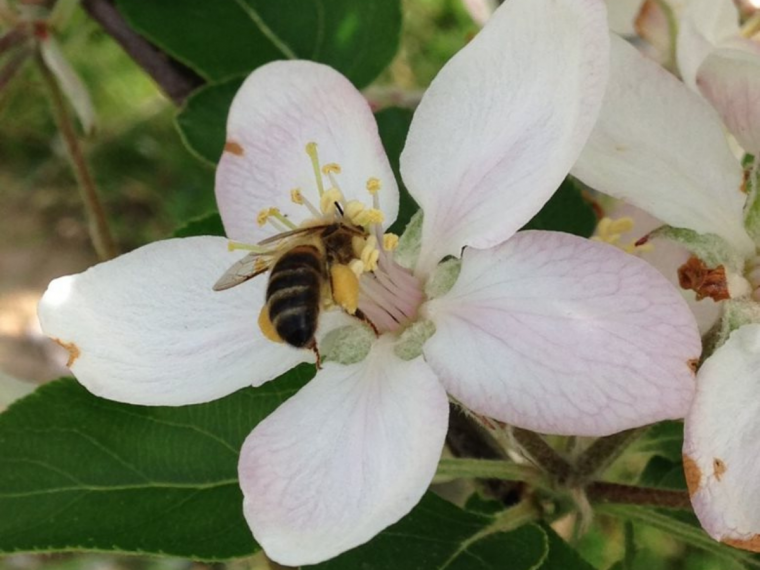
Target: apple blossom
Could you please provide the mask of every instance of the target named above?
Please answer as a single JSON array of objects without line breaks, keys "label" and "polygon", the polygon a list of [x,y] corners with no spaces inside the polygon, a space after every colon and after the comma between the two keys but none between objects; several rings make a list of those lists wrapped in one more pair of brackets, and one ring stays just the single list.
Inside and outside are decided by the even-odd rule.
[{"label": "apple blossom", "polygon": [[608,76],[608,38],[604,7],[598,0],[511,0],[498,9],[484,30],[442,68],[416,110],[401,159],[401,175],[422,211],[398,242],[383,231],[397,216],[400,195],[366,100],[342,75],[323,65],[303,61],[275,62],[255,70],[239,90],[229,113],[226,146],[217,171],[216,197],[231,247],[222,238],[200,237],[155,243],[79,274],[54,281],[39,304],[43,330],[70,350],[72,372],[94,394],[130,403],[176,405],[208,401],[249,385],[257,386],[314,357],[312,352],[270,341],[256,325],[267,285],[262,277],[218,293],[211,286],[250,243],[252,248],[281,229],[346,218],[368,230],[349,265],[359,282],[358,306],[374,325],[377,333],[341,310],[323,310],[316,338],[325,360],[317,377],[256,427],[242,446],[239,468],[246,517],[255,537],[271,558],[288,566],[320,562],[363,543],[410,511],[432,480],[448,428],[448,393],[469,409],[514,425],[555,434],[602,435],[685,414],[693,395],[693,365],[701,350],[696,324],[679,294],[653,267],[612,247],[558,232],[518,231],[550,197],[571,168],[596,120]]},{"label": "apple blossom", "polygon": [[610,81],[598,122],[573,172],[591,187],[636,205],[672,226],[655,232],[683,244],[699,258],[695,263],[704,266],[720,298],[731,297],[720,302],[724,312],[721,323],[714,331],[711,345],[714,349],[697,374],[697,393],[685,423],[684,465],[695,512],[706,531],[717,540],[751,550],[760,550],[759,482],[756,458],[760,426],[757,406],[760,381],[760,304],[757,247],[760,242],[760,228],[757,173],[754,169],[745,185],[742,165],[729,148],[720,119],[710,105],[675,78],[619,38],[613,37]]},{"label": "apple blossom", "polygon": [[751,18],[745,26],[740,26],[740,14],[733,0],[669,0],[663,3],[648,0],[643,6],[637,20],[637,30],[655,49],[654,58],[663,63],[670,62],[675,51],[677,71],[687,86],[707,99],[720,114],[726,126],[746,151],[753,153],[760,151],[760,44],[754,36],[758,31],[758,18]]}]

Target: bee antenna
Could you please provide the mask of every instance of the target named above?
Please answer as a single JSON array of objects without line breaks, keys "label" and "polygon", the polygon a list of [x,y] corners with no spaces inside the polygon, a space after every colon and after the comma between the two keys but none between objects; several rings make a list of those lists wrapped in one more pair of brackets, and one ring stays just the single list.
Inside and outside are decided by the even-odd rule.
[{"label": "bee antenna", "polygon": [[344,216],[344,211],[340,204],[338,202],[334,202],[336,208],[339,212],[341,216]]}]

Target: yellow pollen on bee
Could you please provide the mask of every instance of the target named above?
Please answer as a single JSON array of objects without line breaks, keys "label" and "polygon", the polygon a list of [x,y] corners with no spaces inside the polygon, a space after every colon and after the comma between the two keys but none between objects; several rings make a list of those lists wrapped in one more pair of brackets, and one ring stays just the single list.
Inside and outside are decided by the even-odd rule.
[{"label": "yellow pollen on bee", "polygon": [[323,166],[321,170],[323,174],[327,175],[330,174],[340,174],[342,170],[339,164],[335,163],[328,163]]},{"label": "yellow pollen on bee", "polygon": [[348,266],[354,273],[358,277],[362,275],[365,271],[365,267],[363,261],[360,259],[355,259],[350,262]]},{"label": "yellow pollen on bee", "polygon": [[335,264],[330,267],[332,291],[332,297],[336,304],[352,315],[356,312],[358,305],[359,289],[360,291],[358,276],[351,267],[340,264]]},{"label": "yellow pollen on bee", "polygon": [[367,180],[366,184],[366,188],[369,193],[373,195],[377,193],[381,188],[381,183],[379,179],[374,177],[372,177]]},{"label": "yellow pollen on bee", "polygon": [[395,234],[391,233],[387,233],[383,235],[383,249],[386,251],[391,251],[395,250],[398,246],[399,241],[399,237]]},{"label": "yellow pollen on bee", "polygon": [[335,206],[336,202],[341,204],[344,200],[342,194],[337,188],[330,188],[321,195],[320,200],[320,208],[323,214],[328,215],[333,214],[336,208]]}]

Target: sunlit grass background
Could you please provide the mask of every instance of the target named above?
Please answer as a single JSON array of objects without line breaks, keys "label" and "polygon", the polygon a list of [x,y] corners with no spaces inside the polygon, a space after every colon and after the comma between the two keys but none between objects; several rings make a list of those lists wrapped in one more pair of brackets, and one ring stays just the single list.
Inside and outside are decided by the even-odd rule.
[{"label": "sunlit grass background", "polygon": [[[50,278],[83,270],[97,261],[88,239],[81,202],[40,80],[33,69],[27,68],[0,95],[0,339],[0,371],[19,378],[42,382],[64,373],[53,347],[47,344],[36,328],[35,304]],[[89,87],[99,118],[97,131],[84,143],[118,243],[123,252],[171,235],[174,229],[214,208],[213,170],[194,159],[181,142],[173,123],[176,110],[140,68],[99,27],[79,11],[61,38],[64,50]],[[426,86],[447,59],[455,53],[478,31],[458,0],[406,0],[405,25],[399,56],[377,82],[412,89]],[[60,555],[20,555],[0,557],[0,570],[188,570],[207,566],[186,561],[160,558],[111,556],[106,554],[68,554]],[[656,531],[637,526],[635,536],[638,549],[634,570],[720,570],[737,566],[683,545]],[[623,557],[623,530],[618,521],[601,517],[578,543],[585,558],[599,569],[609,568]],[[264,559],[234,563],[235,568],[267,567]],[[621,465],[616,470],[621,479],[641,465]]]}]

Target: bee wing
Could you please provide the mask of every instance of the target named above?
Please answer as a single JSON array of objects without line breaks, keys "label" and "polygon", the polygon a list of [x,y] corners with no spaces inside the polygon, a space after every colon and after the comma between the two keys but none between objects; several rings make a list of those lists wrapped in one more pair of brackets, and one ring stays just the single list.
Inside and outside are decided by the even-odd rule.
[{"label": "bee wing", "polygon": [[321,224],[323,225],[310,226],[287,231],[280,233],[258,242],[259,246],[271,244],[294,236],[311,233],[314,233],[324,229],[330,226],[330,224]]},{"label": "bee wing", "polygon": [[263,254],[253,251],[235,263],[228,269],[225,272],[213,286],[213,291],[220,291],[228,289],[247,281],[268,270],[269,264],[262,266],[259,260]]}]

